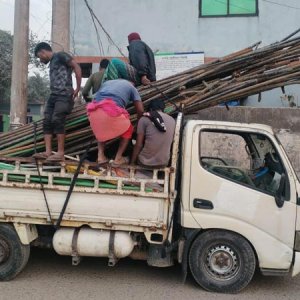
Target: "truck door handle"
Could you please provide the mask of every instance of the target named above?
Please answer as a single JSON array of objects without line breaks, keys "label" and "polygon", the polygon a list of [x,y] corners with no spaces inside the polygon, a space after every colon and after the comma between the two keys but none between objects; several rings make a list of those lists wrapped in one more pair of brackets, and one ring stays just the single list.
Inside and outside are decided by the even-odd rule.
[{"label": "truck door handle", "polygon": [[195,198],[193,201],[193,204],[194,208],[204,209],[208,210],[212,210],[214,207],[212,202],[207,200]]}]

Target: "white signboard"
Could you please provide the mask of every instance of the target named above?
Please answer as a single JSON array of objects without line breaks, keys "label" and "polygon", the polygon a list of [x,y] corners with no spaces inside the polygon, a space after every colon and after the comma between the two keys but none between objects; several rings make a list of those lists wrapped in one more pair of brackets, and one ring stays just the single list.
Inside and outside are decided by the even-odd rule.
[{"label": "white signboard", "polygon": [[186,52],[182,53],[155,53],[156,70],[156,74],[157,80],[159,80],[187,70],[195,67],[200,65],[204,63],[204,52]]}]

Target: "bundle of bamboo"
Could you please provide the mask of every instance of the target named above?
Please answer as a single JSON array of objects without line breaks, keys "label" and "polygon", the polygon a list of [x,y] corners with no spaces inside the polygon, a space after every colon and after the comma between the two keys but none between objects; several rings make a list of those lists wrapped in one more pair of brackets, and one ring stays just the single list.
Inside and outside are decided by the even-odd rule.
[{"label": "bundle of bamboo", "polygon": [[[166,112],[172,114],[180,104],[184,104],[184,112],[189,113],[232,100],[236,100],[277,88],[300,83],[300,38],[294,38],[257,49],[259,43],[210,63],[191,69],[187,71],[153,83],[149,86],[138,88],[145,106],[153,99],[163,98],[166,103]],[[14,131],[8,132],[0,135],[0,156],[15,157],[23,157],[32,155],[35,149],[39,151],[44,149],[42,129],[42,120],[33,124],[26,125]],[[84,105],[76,108],[68,118],[66,128],[66,154],[74,156],[83,153],[94,137],[89,125]],[[133,122],[137,121],[136,116],[131,106],[129,110]],[[91,150],[96,149],[96,140],[92,145]]]}]

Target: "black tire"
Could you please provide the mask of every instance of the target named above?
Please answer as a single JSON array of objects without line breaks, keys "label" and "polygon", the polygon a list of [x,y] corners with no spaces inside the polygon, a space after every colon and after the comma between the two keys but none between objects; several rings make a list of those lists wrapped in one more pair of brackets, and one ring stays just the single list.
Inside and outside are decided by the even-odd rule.
[{"label": "black tire", "polygon": [[219,230],[211,230],[199,235],[194,241],[190,249],[189,256],[189,264],[192,275],[198,284],[205,289],[209,291],[224,293],[237,293],[248,285],[254,274],[256,267],[256,258],[253,250],[248,241],[239,235],[231,232]]},{"label": "black tire", "polygon": [[23,245],[20,240],[15,230],[11,225],[5,224],[0,224],[0,281],[7,281],[12,279],[20,273],[25,267],[28,261],[30,254],[30,245]]}]

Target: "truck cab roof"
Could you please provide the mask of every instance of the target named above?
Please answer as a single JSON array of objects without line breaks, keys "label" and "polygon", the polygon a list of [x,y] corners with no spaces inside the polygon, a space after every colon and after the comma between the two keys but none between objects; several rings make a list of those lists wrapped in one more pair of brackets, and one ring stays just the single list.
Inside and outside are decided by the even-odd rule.
[{"label": "truck cab roof", "polygon": [[223,127],[228,129],[233,127],[242,129],[246,129],[258,131],[264,131],[271,134],[274,134],[274,131],[272,127],[267,125],[255,123],[241,123],[237,122],[219,121],[204,120],[190,119],[188,116],[186,121],[187,121],[185,126],[189,127],[193,127],[198,125],[202,125],[215,126],[213,127],[218,126]]}]

